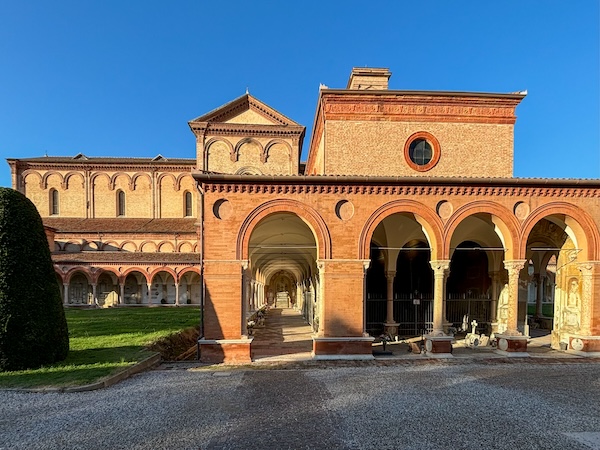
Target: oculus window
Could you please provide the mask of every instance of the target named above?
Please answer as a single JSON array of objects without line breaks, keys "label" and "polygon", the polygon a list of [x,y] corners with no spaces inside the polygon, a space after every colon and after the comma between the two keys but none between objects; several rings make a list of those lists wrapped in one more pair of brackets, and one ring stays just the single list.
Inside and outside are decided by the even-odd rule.
[{"label": "oculus window", "polygon": [[431,134],[427,132],[417,132],[410,136],[405,144],[404,153],[407,164],[413,169],[420,172],[428,171],[436,165],[440,157],[440,145],[436,138]]}]

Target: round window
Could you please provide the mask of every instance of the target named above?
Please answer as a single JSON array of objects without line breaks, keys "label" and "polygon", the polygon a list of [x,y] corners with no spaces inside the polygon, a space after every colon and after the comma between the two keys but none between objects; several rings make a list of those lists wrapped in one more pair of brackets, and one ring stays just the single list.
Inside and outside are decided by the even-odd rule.
[{"label": "round window", "polygon": [[404,150],[406,162],[413,169],[420,172],[427,171],[434,167],[440,159],[440,147],[439,143],[435,137],[429,133],[425,132],[418,132],[409,137],[409,138],[406,142]]}]

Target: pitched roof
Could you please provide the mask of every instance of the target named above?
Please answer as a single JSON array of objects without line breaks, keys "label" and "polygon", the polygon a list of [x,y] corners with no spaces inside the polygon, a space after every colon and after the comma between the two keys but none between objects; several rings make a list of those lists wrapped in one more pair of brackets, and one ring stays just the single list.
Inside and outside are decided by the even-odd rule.
[{"label": "pitched roof", "polygon": [[247,93],[199,117],[193,119],[189,122],[190,126],[194,123],[202,123],[206,122],[219,123],[225,122],[237,116],[246,111],[251,110],[256,112],[270,121],[276,126],[302,126],[251,95]]},{"label": "pitched roof", "polygon": [[103,251],[90,251],[86,252],[69,253],[57,252],[52,254],[53,263],[68,264],[121,263],[137,264],[138,263],[175,263],[199,264],[201,259],[200,253],[183,253],[168,252],[163,253],[153,252]]},{"label": "pitched roof", "polygon": [[145,233],[162,234],[185,233],[192,233],[196,232],[196,225],[197,219],[193,218],[154,219],[142,218],[99,218],[89,219],[75,218],[47,217],[43,219],[44,225],[55,229],[58,233],[62,232],[85,233]]}]

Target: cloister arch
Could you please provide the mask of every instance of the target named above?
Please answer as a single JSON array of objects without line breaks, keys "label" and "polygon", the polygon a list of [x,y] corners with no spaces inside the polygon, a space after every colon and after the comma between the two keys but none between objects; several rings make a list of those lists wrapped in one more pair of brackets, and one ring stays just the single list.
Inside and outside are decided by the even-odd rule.
[{"label": "cloister arch", "polygon": [[398,200],[387,203],[376,210],[369,218],[363,227],[359,239],[359,259],[368,259],[374,231],[379,224],[388,216],[399,213],[408,213],[413,214],[414,218],[422,228],[423,232],[427,238],[433,259],[441,259],[442,254],[443,232],[442,234],[443,226],[442,221],[436,213],[428,207],[419,202],[412,200]]}]

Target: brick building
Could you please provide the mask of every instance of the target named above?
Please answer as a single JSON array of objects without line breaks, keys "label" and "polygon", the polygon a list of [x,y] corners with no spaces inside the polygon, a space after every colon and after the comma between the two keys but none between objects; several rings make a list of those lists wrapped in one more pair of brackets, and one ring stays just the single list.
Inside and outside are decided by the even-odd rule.
[{"label": "brick building", "polygon": [[451,332],[467,316],[497,338],[499,350],[510,353],[527,351],[527,320],[552,329],[552,345],[587,354],[600,353],[600,180],[513,178],[515,110],[526,93],[507,94],[389,90],[387,69],[354,68],[346,89],[320,88],[307,162],[300,163],[305,128],[248,94],[188,123],[197,140],[195,160],[108,158],[53,158],[9,159],[15,187],[35,202],[48,228],[57,274],[64,287],[65,304],[129,305],[140,304],[202,304],[204,320],[203,360],[250,361],[253,341],[246,331],[246,318],[263,304],[281,301],[300,309],[314,328],[313,351],[315,358],[370,358],[373,337],[383,333],[406,336],[426,333],[426,349],[433,354],[450,352]]}]

